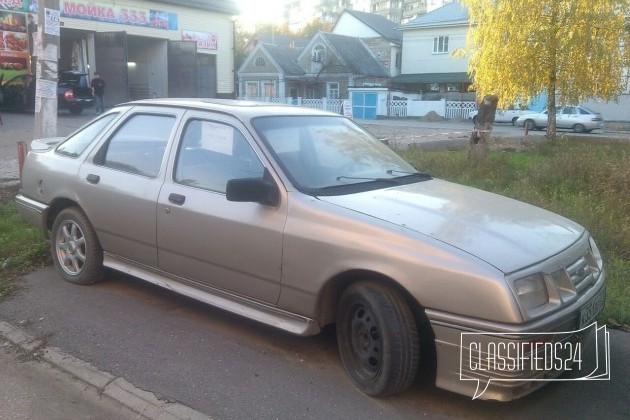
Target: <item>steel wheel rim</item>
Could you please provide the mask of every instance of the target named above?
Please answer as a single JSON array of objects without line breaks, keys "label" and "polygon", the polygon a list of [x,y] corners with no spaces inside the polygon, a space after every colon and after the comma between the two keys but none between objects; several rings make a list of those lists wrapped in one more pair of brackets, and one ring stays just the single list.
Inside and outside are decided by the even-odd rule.
[{"label": "steel wheel rim", "polygon": [[364,305],[357,305],[352,308],[350,321],[350,340],[352,348],[352,354],[353,364],[359,373],[364,377],[368,379],[376,378],[381,368],[382,362],[382,343],[381,334],[372,311]]},{"label": "steel wheel rim", "polygon": [[80,227],[76,222],[70,220],[63,222],[57,231],[55,242],[55,247],[58,261],[64,272],[70,275],[77,275],[81,273],[86,261],[86,244],[85,237]]}]

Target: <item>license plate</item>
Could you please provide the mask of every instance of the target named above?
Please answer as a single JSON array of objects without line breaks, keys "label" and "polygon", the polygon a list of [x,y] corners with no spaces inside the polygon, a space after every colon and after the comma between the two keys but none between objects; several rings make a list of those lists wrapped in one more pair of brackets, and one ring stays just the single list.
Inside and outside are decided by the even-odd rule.
[{"label": "license plate", "polygon": [[595,318],[604,307],[605,299],[605,289],[603,289],[583,307],[580,310],[580,320],[579,327],[580,329],[589,325]]}]

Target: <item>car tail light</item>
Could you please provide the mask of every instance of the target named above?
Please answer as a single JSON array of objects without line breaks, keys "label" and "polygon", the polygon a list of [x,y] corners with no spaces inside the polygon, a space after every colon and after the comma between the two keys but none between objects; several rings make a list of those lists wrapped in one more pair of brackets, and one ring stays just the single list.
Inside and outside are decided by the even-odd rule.
[{"label": "car tail light", "polygon": [[64,93],[64,98],[69,101],[73,99],[74,97],[73,91],[70,89],[66,89]]}]

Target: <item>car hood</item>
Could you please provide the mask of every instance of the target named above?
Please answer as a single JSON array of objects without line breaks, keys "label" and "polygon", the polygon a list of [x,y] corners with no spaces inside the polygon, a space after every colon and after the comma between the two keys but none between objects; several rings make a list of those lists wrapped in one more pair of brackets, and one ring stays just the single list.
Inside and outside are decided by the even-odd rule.
[{"label": "car hood", "polygon": [[572,221],[546,210],[495,194],[445,181],[433,180],[397,187],[340,196],[318,197],[323,201],[382,220],[436,239],[480,258],[507,274],[541,261],[564,250],[576,241],[584,232],[584,228]]}]

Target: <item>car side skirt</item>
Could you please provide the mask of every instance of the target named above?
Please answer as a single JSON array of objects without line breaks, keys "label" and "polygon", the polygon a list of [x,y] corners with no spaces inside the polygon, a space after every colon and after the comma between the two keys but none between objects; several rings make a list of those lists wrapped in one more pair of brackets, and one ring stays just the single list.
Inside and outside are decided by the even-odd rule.
[{"label": "car side skirt", "polygon": [[46,224],[46,217],[49,207],[48,205],[29,198],[20,193],[16,196],[15,201],[18,212],[26,222],[39,228],[47,239],[49,238],[48,231]]},{"label": "car side skirt", "polygon": [[107,267],[134,276],[151,283],[227,311],[300,336],[307,336],[316,334],[320,332],[320,326],[313,319],[279,309],[266,304],[248,299],[182,278],[170,275],[162,271],[134,263],[134,262],[105,251],[103,264]]}]

